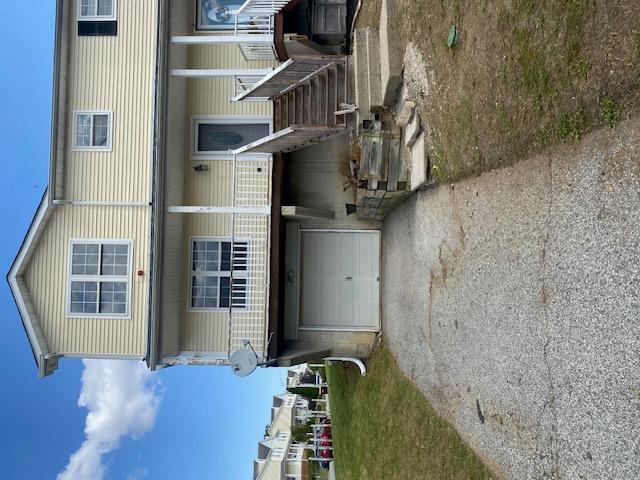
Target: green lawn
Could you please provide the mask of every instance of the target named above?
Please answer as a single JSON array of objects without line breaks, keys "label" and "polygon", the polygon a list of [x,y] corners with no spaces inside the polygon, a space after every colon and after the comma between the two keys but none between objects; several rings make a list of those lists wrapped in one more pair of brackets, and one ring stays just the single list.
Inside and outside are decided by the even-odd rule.
[{"label": "green lawn", "polygon": [[[412,42],[421,54],[426,66],[429,87],[421,93],[419,109],[423,120],[430,128],[428,143],[432,177],[437,181],[448,182],[510,164],[561,142],[573,142],[592,129],[612,126],[624,119],[640,114],[640,2],[611,0],[482,0],[470,2],[458,0],[387,0],[395,13],[393,30],[399,37],[403,48]],[[378,26],[382,0],[363,0],[357,27]],[[447,33],[452,24],[456,24],[460,32],[460,43],[452,49],[446,47]]]},{"label": "green lawn", "polygon": [[376,480],[484,479],[491,479],[491,474],[478,458],[462,441],[454,429],[438,417],[423,396],[400,371],[388,350],[381,345],[376,351],[368,363],[368,374],[362,378],[356,368],[333,364],[327,368],[332,414],[332,427],[337,478],[341,480]]}]

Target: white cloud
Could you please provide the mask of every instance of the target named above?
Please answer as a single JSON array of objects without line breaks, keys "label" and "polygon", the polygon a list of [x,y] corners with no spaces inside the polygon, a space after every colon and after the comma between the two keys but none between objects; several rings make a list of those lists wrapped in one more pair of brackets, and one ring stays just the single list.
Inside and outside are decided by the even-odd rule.
[{"label": "white cloud", "polygon": [[146,477],[148,476],[148,469],[144,468],[138,468],[131,473],[127,476],[127,480],[141,480]]},{"label": "white cloud", "polygon": [[115,360],[84,360],[85,367],[82,377],[82,385],[78,405],[88,410],[85,425],[86,438],[78,450],[71,455],[64,471],[57,476],[57,480],[103,480],[106,468],[103,463],[103,456],[117,449],[122,438],[130,436],[135,440],[153,428],[160,399],[157,389],[158,384],[142,362]]}]

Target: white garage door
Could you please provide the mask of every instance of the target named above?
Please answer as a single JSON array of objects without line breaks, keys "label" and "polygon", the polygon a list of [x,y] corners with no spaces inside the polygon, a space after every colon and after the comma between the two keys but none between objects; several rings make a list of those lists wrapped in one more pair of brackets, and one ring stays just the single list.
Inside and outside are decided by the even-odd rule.
[{"label": "white garage door", "polygon": [[370,329],[377,330],[379,326],[379,289],[380,237],[379,232],[337,232],[301,231],[301,317],[300,322],[302,326],[310,327]]}]

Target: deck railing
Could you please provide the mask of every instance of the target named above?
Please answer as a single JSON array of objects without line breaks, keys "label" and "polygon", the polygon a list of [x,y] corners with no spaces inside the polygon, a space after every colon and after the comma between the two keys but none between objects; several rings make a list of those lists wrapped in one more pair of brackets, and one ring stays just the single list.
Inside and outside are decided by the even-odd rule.
[{"label": "deck railing", "polygon": [[242,34],[245,35],[269,35],[272,39],[271,43],[258,42],[254,43],[250,42],[245,42],[238,44],[246,60],[270,60],[277,59],[275,48],[273,44],[274,23],[274,15],[271,13],[250,12],[246,11],[242,14],[236,14],[234,23],[236,35]]},{"label": "deck railing", "polygon": [[252,13],[260,13],[272,15],[283,9],[292,0],[246,0],[244,4],[234,13],[238,14],[251,12]]}]

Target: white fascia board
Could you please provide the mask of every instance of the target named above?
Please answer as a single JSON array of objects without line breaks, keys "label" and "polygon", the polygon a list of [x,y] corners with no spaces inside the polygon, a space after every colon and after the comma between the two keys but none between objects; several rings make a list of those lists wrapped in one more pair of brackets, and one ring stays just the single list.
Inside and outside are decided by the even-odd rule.
[{"label": "white fascia board", "polygon": [[52,210],[55,208],[48,200],[48,192],[45,192],[25,238],[7,276],[8,281],[17,306],[30,343],[33,349],[39,371],[42,372],[42,363],[44,360],[43,356],[49,354],[47,345],[41,344],[36,333],[36,327],[27,307],[26,302],[26,294],[20,287],[18,280],[22,275],[27,263],[30,258],[42,228],[44,228]]}]

